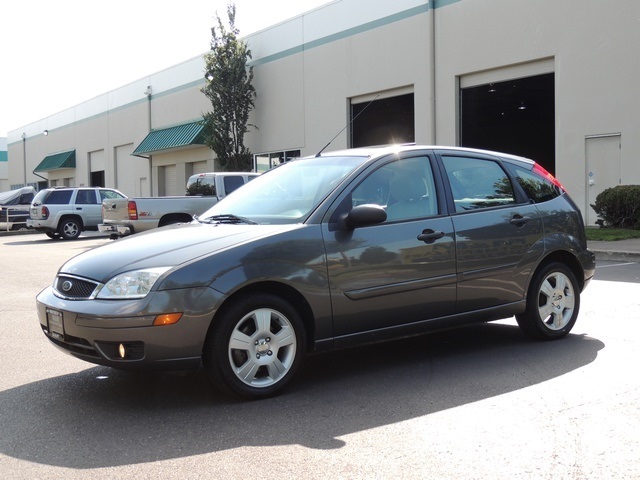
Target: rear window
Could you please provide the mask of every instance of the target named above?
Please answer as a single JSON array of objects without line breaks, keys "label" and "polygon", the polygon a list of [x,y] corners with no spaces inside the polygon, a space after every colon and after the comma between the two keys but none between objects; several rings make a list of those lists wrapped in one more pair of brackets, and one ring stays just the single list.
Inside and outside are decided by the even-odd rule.
[{"label": "rear window", "polygon": [[43,202],[47,204],[69,204],[73,191],[71,190],[52,190]]},{"label": "rear window", "polygon": [[563,193],[562,189],[556,185],[549,179],[537,174],[535,171],[531,171],[519,166],[509,164],[508,168],[515,177],[529,198],[535,203],[545,202],[557,197]]}]

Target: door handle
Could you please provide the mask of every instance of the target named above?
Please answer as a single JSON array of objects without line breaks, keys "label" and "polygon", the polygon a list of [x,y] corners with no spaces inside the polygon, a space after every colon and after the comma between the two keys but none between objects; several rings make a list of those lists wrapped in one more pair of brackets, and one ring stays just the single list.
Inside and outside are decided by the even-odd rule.
[{"label": "door handle", "polygon": [[530,219],[530,217],[524,216],[517,214],[513,216],[513,217],[510,221],[511,224],[516,226],[517,227],[521,227],[525,225]]},{"label": "door handle", "polygon": [[426,243],[432,243],[436,240],[441,238],[444,237],[445,233],[441,231],[437,232],[433,230],[429,229],[425,230],[421,233],[421,234],[417,236],[417,239]]}]

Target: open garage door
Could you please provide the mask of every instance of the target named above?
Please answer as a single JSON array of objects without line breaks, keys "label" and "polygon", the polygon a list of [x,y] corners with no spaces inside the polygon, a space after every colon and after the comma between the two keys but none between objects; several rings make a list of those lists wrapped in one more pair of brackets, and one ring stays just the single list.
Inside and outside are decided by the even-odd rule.
[{"label": "open garage door", "polygon": [[551,173],[555,174],[555,100],[554,72],[510,80],[492,82],[460,89],[460,146],[494,150],[524,156],[535,160]]}]

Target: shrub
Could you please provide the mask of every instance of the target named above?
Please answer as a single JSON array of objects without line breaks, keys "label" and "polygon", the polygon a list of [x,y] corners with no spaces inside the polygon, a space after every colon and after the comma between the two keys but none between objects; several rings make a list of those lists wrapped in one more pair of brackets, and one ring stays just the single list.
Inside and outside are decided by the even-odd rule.
[{"label": "shrub", "polygon": [[594,210],[600,218],[597,223],[604,227],[623,228],[640,228],[640,185],[621,185],[606,189],[597,196],[595,203],[591,205]]}]

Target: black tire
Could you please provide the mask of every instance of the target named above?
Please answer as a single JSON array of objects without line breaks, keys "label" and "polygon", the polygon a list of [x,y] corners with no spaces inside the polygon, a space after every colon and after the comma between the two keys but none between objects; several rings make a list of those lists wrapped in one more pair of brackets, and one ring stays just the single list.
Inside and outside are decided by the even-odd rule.
[{"label": "black tire", "polygon": [[58,232],[61,238],[65,240],[72,240],[76,239],[80,236],[81,232],[81,226],[79,221],[73,218],[64,218],[60,223],[58,227]]},{"label": "black tire", "polygon": [[276,394],[292,379],[302,363],[306,346],[306,334],[300,315],[288,302],[277,296],[269,294],[255,294],[239,297],[227,306],[215,317],[204,347],[203,360],[206,375],[217,389],[251,399],[265,398]]},{"label": "black tire", "polygon": [[527,336],[536,339],[549,340],[561,338],[567,335],[574,326],[579,312],[580,302],[580,288],[575,276],[571,270],[562,263],[554,262],[541,267],[536,273],[530,286],[527,298],[525,312],[515,316],[519,326]]},{"label": "black tire", "polygon": [[55,239],[54,240],[60,239],[60,237],[59,233],[55,232],[45,232],[46,236],[51,239]]}]

